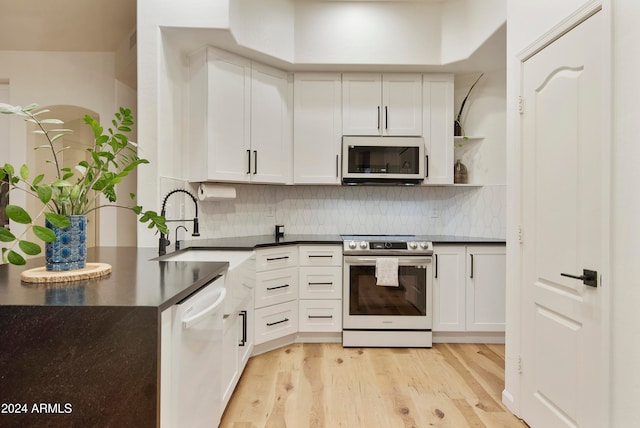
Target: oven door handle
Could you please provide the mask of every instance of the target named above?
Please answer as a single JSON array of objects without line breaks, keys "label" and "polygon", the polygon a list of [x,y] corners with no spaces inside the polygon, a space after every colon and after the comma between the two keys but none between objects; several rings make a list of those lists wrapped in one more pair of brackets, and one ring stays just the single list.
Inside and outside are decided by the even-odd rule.
[{"label": "oven door handle", "polygon": [[[432,263],[432,256],[422,257],[416,257],[398,256],[398,261],[400,266],[405,266],[424,265]],[[369,257],[345,256],[344,261],[345,264],[356,265],[375,265],[377,258],[383,258],[391,256]]]}]

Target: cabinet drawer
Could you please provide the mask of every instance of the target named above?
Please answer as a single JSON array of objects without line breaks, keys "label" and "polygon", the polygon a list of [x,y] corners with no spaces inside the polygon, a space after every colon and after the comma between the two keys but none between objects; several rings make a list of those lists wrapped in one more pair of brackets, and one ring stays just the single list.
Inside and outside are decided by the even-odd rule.
[{"label": "cabinet drawer", "polygon": [[342,267],[307,267],[299,267],[299,297],[302,299],[342,299]]},{"label": "cabinet drawer", "polygon": [[298,328],[298,302],[292,301],[255,310],[255,345],[259,344],[291,334],[296,333]]},{"label": "cabinet drawer", "polygon": [[299,251],[300,260],[299,261],[300,266],[342,266],[342,246],[328,246],[318,245],[316,246],[300,246]]},{"label": "cabinet drawer", "polygon": [[282,269],[272,271],[260,272],[256,274],[255,303],[255,307],[258,308],[294,300],[298,298],[298,273],[296,267],[292,268]]},{"label": "cabinet drawer", "polygon": [[277,247],[266,249],[261,249],[256,251],[256,271],[259,272],[282,268],[293,267],[298,265],[298,254],[297,247],[287,246],[289,247]]},{"label": "cabinet drawer", "polygon": [[338,332],[342,331],[342,300],[299,300],[299,332]]}]

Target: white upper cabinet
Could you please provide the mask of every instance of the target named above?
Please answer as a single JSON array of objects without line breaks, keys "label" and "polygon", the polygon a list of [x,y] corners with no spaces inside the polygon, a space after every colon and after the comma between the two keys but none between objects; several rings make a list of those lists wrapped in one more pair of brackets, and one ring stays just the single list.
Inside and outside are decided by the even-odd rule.
[{"label": "white upper cabinet", "polygon": [[285,183],[290,181],[292,160],[291,145],[291,135],[289,123],[288,94],[288,73],[260,64],[252,63],[251,92],[251,142],[250,161],[251,181],[259,183]]},{"label": "white upper cabinet", "polygon": [[376,74],[370,73],[344,73],[343,78],[342,92],[343,96],[343,135],[400,136],[422,136],[422,75],[406,73]]},{"label": "white upper cabinet", "polygon": [[258,64],[219,49],[208,47],[194,53],[189,57],[189,102],[188,143],[190,160],[189,181],[207,181],[253,182],[262,183],[285,183],[291,181],[291,133],[290,129],[287,73]]},{"label": "white upper cabinet", "polygon": [[189,179],[195,181],[218,180],[223,181],[249,181],[247,151],[250,147],[250,98],[251,66],[250,61],[224,51],[213,48],[203,48],[190,56],[189,71],[190,75],[189,84],[188,144],[190,162]]},{"label": "white upper cabinet", "polygon": [[293,132],[294,150],[294,184],[341,184],[339,175],[342,128],[341,73],[296,73],[294,79],[294,128]]},{"label": "white upper cabinet", "polygon": [[425,167],[425,179],[424,184],[453,184],[454,154],[453,119],[454,105],[454,76],[450,74],[424,74],[423,79],[423,119],[425,150],[427,157]]}]

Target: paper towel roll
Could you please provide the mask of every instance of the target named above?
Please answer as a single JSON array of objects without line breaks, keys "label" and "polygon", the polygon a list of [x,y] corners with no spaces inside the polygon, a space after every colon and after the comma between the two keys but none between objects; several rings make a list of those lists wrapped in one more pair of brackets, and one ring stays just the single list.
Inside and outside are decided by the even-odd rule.
[{"label": "paper towel roll", "polygon": [[198,188],[198,197],[200,201],[213,201],[227,199],[236,199],[236,191],[235,187],[221,185],[208,183],[201,183]]}]

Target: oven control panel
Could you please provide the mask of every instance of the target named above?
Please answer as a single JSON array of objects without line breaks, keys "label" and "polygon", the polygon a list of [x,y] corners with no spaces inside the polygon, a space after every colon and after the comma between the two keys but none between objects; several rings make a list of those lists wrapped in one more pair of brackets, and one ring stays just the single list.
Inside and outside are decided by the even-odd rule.
[{"label": "oven control panel", "polygon": [[378,241],[356,240],[348,240],[344,242],[343,249],[345,254],[353,253],[366,254],[396,254],[400,253],[415,254],[429,254],[433,253],[433,246],[432,242],[424,241]]}]

